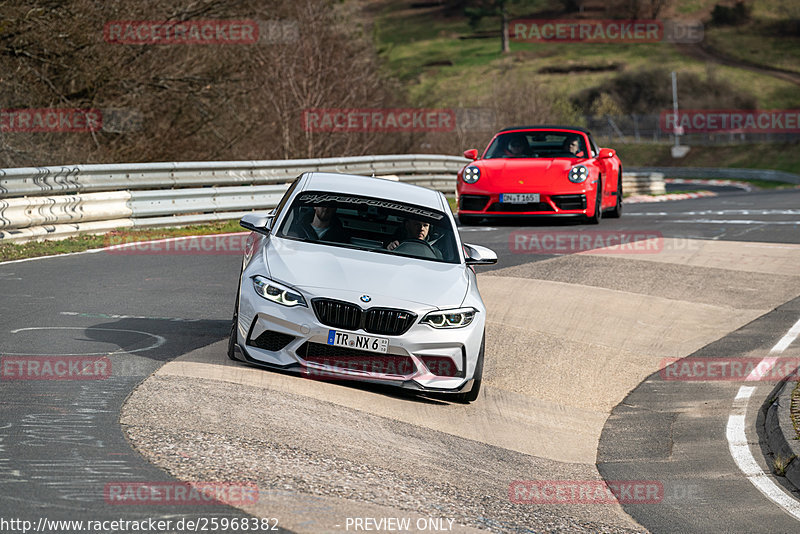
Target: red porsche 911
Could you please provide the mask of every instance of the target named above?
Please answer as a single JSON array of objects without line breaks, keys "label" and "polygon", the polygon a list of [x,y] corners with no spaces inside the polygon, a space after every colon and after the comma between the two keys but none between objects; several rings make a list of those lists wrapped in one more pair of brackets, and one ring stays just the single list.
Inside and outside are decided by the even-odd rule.
[{"label": "red porsche 911", "polygon": [[622,165],[613,149],[597,147],[588,130],[576,127],[554,126],[524,126],[504,129],[495,135],[482,155],[475,149],[466,150],[463,155],[473,161],[458,172],[457,189],[458,218],[462,224],[474,224],[484,218],[530,216],[581,217],[593,224],[599,223],[603,215],[613,218],[621,217],[622,210]]}]

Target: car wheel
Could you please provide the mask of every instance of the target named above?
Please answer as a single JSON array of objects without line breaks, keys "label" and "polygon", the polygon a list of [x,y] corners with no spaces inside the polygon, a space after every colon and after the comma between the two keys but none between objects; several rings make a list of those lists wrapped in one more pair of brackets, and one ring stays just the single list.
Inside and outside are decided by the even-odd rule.
[{"label": "car wheel", "polygon": [[458,215],[457,217],[459,225],[460,226],[477,225],[481,217],[470,215]]},{"label": "car wheel", "polygon": [[481,388],[485,346],[485,332],[482,340],[475,371],[473,378],[474,382],[470,391],[465,393],[461,393],[453,395],[455,401],[466,404],[475,401],[478,397]]},{"label": "car wheel", "polygon": [[227,350],[228,356],[231,360],[238,361],[238,360],[235,356],[234,348],[237,342],[238,332],[238,317],[239,295],[241,288],[241,274],[239,280],[240,285],[238,289],[236,298],[228,344],[228,348]]},{"label": "car wheel", "polygon": [[587,222],[594,225],[599,224],[602,218],[602,182],[598,180],[596,197],[595,202],[594,212],[593,216],[587,216]]},{"label": "car wheel", "polygon": [[618,175],[618,183],[616,192],[617,198],[615,207],[606,215],[610,218],[620,218],[622,214],[623,188],[622,172],[622,168],[620,167]]}]

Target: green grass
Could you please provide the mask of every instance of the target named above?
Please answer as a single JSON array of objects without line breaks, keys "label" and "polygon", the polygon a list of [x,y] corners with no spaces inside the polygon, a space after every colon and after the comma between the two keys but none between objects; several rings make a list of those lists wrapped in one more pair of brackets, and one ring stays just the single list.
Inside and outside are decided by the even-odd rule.
[{"label": "green grass", "polygon": [[[759,18],[775,19],[785,17],[800,17],[800,6],[795,5],[791,0],[745,0],[747,4],[752,7],[752,17]],[[735,0],[728,1],[722,0],[674,0],[672,3],[674,7],[674,11],[682,15],[690,15],[695,18],[704,20],[708,19],[711,11],[716,4],[733,5]]]},{"label": "green grass", "polygon": [[[670,152],[672,145],[662,144],[649,144],[615,143],[614,147],[625,167],[650,166],[715,167],[766,169],[780,170],[800,175],[800,145],[796,143],[773,143],[692,147],[686,157],[679,159],[673,159]],[[599,139],[598,143],[602,145],[606,140]]]},{"label": "green grass", "polygon": [[[566,97],[614,77],[617,73],[612,71],[588,73],[538,74],[541,68],[550,66],[616,64],[627,71],[658,66],[671,70],[690,71],[705,77],[709,65],[682,55],[672,43],[637,44],[511,43],[511,54],[501,55],[499,37],[483,39],[458,39],[473,33],[464,16],[446,18],[437,12],[416,13],[404,3],[387,2],[388,6],[375,23],[375,40],[386,69],[404,83],[408,96],[414,105],[471,106],[481,105],[492,93],[492,88],[511,72],[530,78],[531,88],[541,88]],[[759,22],[739,27],[707,28],[708,38],[727,54],[763,64],[798,68],[797,60],[800,50],[800,39],[785,39],[760,32]],[[767,75],[736,68],[715,66],[715,73],[736,89],[752,93],[762,109],[797,107],[800,103],[800,93],[795,85]],[[701,14],[706,20],[714,1],[678,2],[677,13]],[[777,6],[777,0],[760,0],[754,11],[759,14]],[[496,30],[499,25],[496,18],[484,18],[478,30]]]},{"label": "green grass", "polygon": [[773,34],[768,26],[764,24],[753,23],[744,27],[725,27],[711,28],[706,31],[706,41],[715,49],[729,56],[751,63],[784,69],[800,73],[800,64],[798,64],[798,54],[800,50],[800,37],[778,36]]},{"label": "green grass", "polygon": [[59,240],[52,240],[34,241],[20,244],[8,243],[0,243],[0,261],[4,261],[43,256],[83,251],[102,247],[121,242],[131,242],[192,235],[202,235],[243,231],[236,220],[202,225],[173,228],[139,230],[121,229],[101,235],[85,235]]}]

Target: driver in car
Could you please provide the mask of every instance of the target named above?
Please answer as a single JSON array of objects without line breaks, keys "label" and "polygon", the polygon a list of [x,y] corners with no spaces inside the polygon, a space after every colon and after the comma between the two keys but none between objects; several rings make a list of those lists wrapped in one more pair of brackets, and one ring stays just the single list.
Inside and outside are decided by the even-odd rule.
[{"label": "driver in car", "polygon": [[570,136],[565,139],[563,145],[564,150],[572,154],[577,157],[584,157],[584,152],[582,149],[582,142],[578,136]]},{"label": "driver in car", "polygon": [[407,218],[395,234],[394,239],[389,242],[385,248],[391,251],[394,250],[404,242],[406,241],[421,240],[428,244],[430,248],[438,259],[442,259],[442,254],[435,242],[429,241],[429,235],[431,227],[431,223],[411,218]]},{"label": "driver in car", "polygon": [[390,251],[395,249],[403,241],[414,239],[417,239],[426,241],[430,230],[430,223],[412,219],[406,219],[399,232],[395,235],[396,239],[390,241],[386,247]]},{"label": "driver in car", "polygon": [[527,141],[523,137],[519,136],[514,136],[509,139],[507,145],[506,149],[504,151],[504,156],[509,157],[521,157],[525,156],[527,151],[528,147]]}]

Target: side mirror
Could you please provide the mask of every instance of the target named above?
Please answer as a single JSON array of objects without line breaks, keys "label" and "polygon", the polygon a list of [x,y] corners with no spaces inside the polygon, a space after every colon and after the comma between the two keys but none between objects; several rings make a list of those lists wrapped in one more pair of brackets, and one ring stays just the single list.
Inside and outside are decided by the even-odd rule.
[{"label": "side mirror", "polygon": [[269,215],[265,216],[257,213],[248,213],[243,216],[240,221],[240,226],[246,229],[269,236],[270,230],[270,226],[273,216]]},{"label": "side mirror", "polygon": [[464,150],[463,154],[465,158],[473,160],[473,161],[478,159],[478,153],[477,149],[470,149],[465,151]]},{"label": "side mirror", "polygon": [[607,148],[600,148],[598,157],[601,158],[610,158],[615,156],[615,150]]},{"label": "side mirror", "polygon": [[464,249],[466,260],[466,264],[471,265],[489,265],[497,263],[497,256],[495,252],[485,247],[477,245],[468,244],[464,243]]}]

